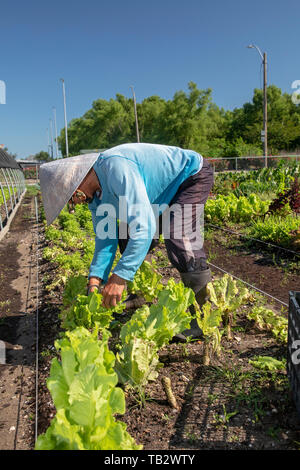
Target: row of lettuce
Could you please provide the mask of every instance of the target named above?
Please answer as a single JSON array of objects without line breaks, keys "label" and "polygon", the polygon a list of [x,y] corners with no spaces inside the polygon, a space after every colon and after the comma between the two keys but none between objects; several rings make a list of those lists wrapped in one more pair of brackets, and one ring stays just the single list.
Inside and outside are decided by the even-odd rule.
[{"label": "row of lettuce", "polygon": [[289,166],[282,163],[276,168],[265,169],[248,172],[225,173],[216,175],[212,196],[207,202],[205,208],[205,217],[208,224],[231,227],[238,226],[239,231],[250,237],[282,246],[298,250],[300,245],[300,213],[299,172],[300,166],[296,162]]},{"label": "row of lettuce", "polygon": [[[156,273],[150,263],[145,262],[130,285],[130,292],[140,292],[149,301],[156,299],[157,303],[137,309],[129,321],[122,326],[117,319],[125,307],[124,301],[127,294],[125,291],[121,302],[115,309],[107,309],[102,306],[102,296],[98,291],[86,296],[86,276],[93,252],[94,241],[90,237],[92,228],[89,210],[84,206],[77,206],[74,216],[63,210],[57,221],[57,225],[48,227],[44,232],[49,245],[44,251],[44,257],[56,263],[58,267],[54,282],[48,284],[48,289],[53,289],[58,285],[64,285],[63,301],[60,315],[62,328],[64,329],[63,338],[56,341],[55,346],[61,358],[53,358],[47,385],[49,389],[57,412],[45,434],[39,436],[35,446],[37,450],[56,449],[91,449],[95,450],[142,449],[127,432],[125,424],[115,419],[114,415],[125,413],[125,393],[118,385],[134,388],[139,395],[143,397],[143,391],[149,380],[155,380],[160,366],[159,362],[158,351],[170,341],[174,335],[188,328],[191,318],[188,308],[195,301],[193,292],[181,283],[177,284],[171,278],[165,287],[160,283],[161,276]],[[119,340],[114,352],[108,346],[113,326],[120,329],[118,336]]]},{"label": "row of lettuce", "polygon": [[[57,355],[52,361],[49,378],[47,382],[56,410],[56,414],[46,432],[38,437],[35,448],[39,450],[62,449],[96,450],[141,449],[128,432],[124,423],[115,418],[125,413],[125,389],[132,388],[142,401],[146,385],[157,378],[162,365],[159,361],[159,351],[169,343],[174,336],[188,327],[192,317],[190,311],[192,305],[204,336],[203,345],[203,364],[208,365],[213,354],[220,354],[222,338],[232,339],[232,330],[239,316],[247,311],[247,318],[260,329],[269,329],[278,341],[286,343],[287,331],[287,320],[258,304],[256,299],[248,289],[239,286],[230,276],[226,275],[208,285],[210,299],[200,312],[195,301],[194,293],[180,282],[176,283],[172,278],[166,284],[155,268],[155,263],[144,262],[136,274],[134,281],[128,284],[128,289],[119,305],[113,309],[103,308],[101,293],[95,292],[86,296],[86,278],[94,249],[94,234],[90,213],[86,205],[76,206],[74,215],[63,210],[53,226],[45,227],[45,235],[48,245],[44,250],[44,258],[56,264],[56,279],[44,279],[49,290],[64,286],[60,316],[63,335],[55,344]],[[136,310],[126,323],[119,321],[126,305],[125,300],[129,292],[141,295],[145,300],[144,305]],[[274,365],[272,361],[266,366]]]},{"label": "row of lettuce", "polygon": [[2,187],[1,191],[0,192],[0,205],[1,207],[4,203],[5,200],[8,204],[15,193],[16,195],[17,191],[17,187],[15,186],[11,186],[9,190],[7,187]]}]

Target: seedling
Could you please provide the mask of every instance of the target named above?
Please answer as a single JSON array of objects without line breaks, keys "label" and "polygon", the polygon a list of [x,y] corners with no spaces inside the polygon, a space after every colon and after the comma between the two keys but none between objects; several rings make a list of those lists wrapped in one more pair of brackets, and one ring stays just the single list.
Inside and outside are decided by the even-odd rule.
[{"label": "seedling", "polygon": [[218,427],[219,426],[227,427],[227,425],[232,417],[236,415],[239,412],[237,411],[230,412],[228,413],[224,404],[222,405],[223,411],[223,413],[221,414],[216,414],[214,415],[215,423]]}]

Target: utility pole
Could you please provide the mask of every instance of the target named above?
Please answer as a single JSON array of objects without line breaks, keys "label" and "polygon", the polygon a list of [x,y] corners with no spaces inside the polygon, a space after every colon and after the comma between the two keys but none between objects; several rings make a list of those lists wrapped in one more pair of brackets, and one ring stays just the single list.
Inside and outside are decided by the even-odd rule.
[{"label": "utility pole", "polygon": [[51,155],[51,148],[50,141],[49,128],[47,128],[48,145],[48,153],[50,157]]},{"label": "utility pole", "polygon": [[53,134],[52,119],[49,119],[50,123],[50,132],[51,146],[50,144],[51,152],[51,157],[53,160]]},{"label": "utility pole", "polygon": [[136,130],[137,138],[137,142],[140,143],[139,131],[138,126],[137,110],[136,107],[136,99],[134,89],[134,87],[132,86],[129,87],[132,89],[133,96],[134,108],[135,116]]},{"label": "utility pole", "polygon": [[264,138],[263,142],[264,146],[265,164],[265,168],[266,167],[268,166],[267,161],[268,150],[267,127],[267,57],[265,52],[263,55],[263,63],[264,71],[263,75],[264,101],[263,125],[264,134]]},{"label": "utility pole", "polygon": [[66,157],[70,156],[69,155],[68,140],[67,124],[66,107],[66,101],[65,88],[65,84],[64,79],[61,78],[62,85],[63,91],[64,111],[65,132],[66,152]]},{"label": "utility pole", "polygon": [[267,123],[267,57],[266,53],[262,54],[261,49],[260,51],[259,47],[254,44],[251,44],[246,47],[251,48],[255,48],[258,52],[262,60],[263,68],[263,129],[261,132],[261,138],[263,145],[263,152],[265,159],[265,167],[269,166],[268,165],[267,157],[268,155],[268,146]]},{"label": "utility pole", "polygon": [[55,138],[55,143],[56,143],[55,148],[56,160],[58,157],[58,149],[57,134],[57,130],[56,113],[56,108],[54,107],[53,106],[54,122]]}]

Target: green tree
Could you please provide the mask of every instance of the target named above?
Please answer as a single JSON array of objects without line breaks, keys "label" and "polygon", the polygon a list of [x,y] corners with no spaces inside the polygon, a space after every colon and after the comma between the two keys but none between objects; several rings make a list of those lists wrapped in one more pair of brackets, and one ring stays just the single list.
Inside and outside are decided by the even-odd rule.
[{"label": "green tree", "polygon": [[[300,109],[291,101],[291,95],[286,93],[282,94],[282,90],[274,85],[270,85],[267,89],[268,115],[268,142],[269,154],[275,154],[281,150],[291,150],[296,149],[300,142]],[[252,103],[245,103],[242,108],[235,109],[232,113],[232,118],[226,133],[226,140],[232,142],[241,137],[246,144],[251,144],[262,147],[260,139],[260,135],[263,124],[263,93],[261,89],[255,89]]]},{"label": "green tree", "polygon": [[[240,108],[236,108],[232,111],[226,111],[212,102],[212,89],[200,90],[194,82],[189,82],[187,92],[181,90],[176,92],[171,100],[166,101],[158,96],[151,96],[136,104],[141,142],[145,142],[180,146],[193,149],[209,157],[237,157],[247,155],[262,155],[261,131],[263,124],[263,94],[261,89],[255,89],[252,102],[247,102]],[[102,149],[128,142],[136,142],[136,133],[133,100],[117,93],[115,100],[97,99],[83,116],[72,120],[68,128],[69,149],[70,155],[79,154],[82,149]],[[281,90],[273,84],[267,88],[268,104],[268,141],[269,153],[275,154],[281,150],[291,151],[300,147],[300,107],[293,103],[289,94],[282,94]],[[65,133],[63,128],[58,139],[61,152],[65,155]]]},{"label": "green tree", "polygon": [[33,159],[42,162],[48,162],[54,159],[48,154],[50,153],[43,151],[41,151],[34,155],[33,154]]}]

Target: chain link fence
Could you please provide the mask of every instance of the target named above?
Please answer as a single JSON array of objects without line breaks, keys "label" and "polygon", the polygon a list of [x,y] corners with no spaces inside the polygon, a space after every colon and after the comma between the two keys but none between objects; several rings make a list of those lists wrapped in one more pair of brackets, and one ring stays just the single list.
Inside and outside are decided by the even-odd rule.
[{"label": "chain link fence", "polygon": [[288,165],[296,162],[300,161],[300,155],[286,155],[284,156],[280,155],[278,156],[260,156],[240,157],[218,158],[207,158],[213,167],[215,172],[238,171],[245,171],[256,170],[264,168],[276,168],[282,160]]}]

